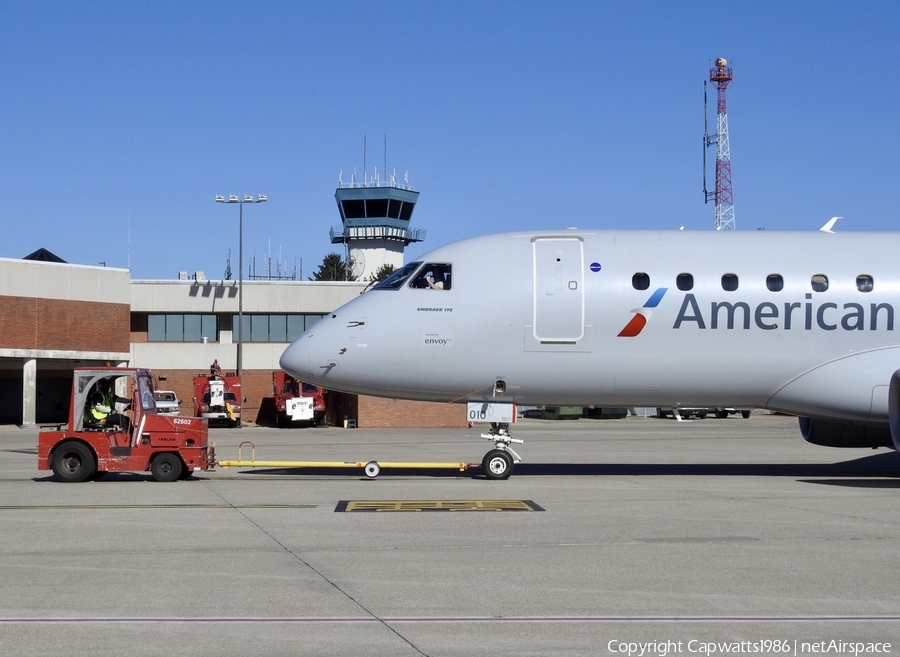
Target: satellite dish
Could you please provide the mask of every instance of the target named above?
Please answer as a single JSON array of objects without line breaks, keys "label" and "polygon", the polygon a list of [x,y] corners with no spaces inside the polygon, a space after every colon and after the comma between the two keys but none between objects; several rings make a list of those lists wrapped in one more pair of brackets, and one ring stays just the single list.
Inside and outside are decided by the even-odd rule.
[{"label": "satellite dish", "polygon": [[351,251],[348,262],[352,276],[359,281],[365,269],[365,258],[363,252],[355,249]]}]

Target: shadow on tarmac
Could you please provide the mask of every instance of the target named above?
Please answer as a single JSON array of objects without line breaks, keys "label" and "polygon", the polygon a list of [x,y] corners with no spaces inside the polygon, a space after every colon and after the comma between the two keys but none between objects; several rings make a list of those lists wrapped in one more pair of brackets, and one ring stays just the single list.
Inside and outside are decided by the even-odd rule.
[{"label": "shadow on tarmac", "polygon": [[[714,464],[678,463],[655,464],[641,463],[516,463],[513,476],[671,476],[736,477],[756,476],[797,478],[807,483],[867,487],[900,488],[900,453],[885,452],[849,461],[829,464],[718,463]],[[484,478],[479,465],[464,472],[451,469],[383,469],[378,477],[393,476],[423,476],[441,478]],[[334,468],[262,468],[258,469],[235,469],[244,474],[286,475],[351,476],[357,474],[352,470]],[[847,481],[854,478],[866,478],[866,481]],[[882,481],[871,481],[876,478],[887,478]]]},{"label": "shadow on tarmac", "polygon": [[[583,477],[596,476],[674,476],[697,477],[780,477],[795,478],[803,483],[860,488],[900,488],[900,454],[893,452],[884,452],[852,460],[829,464],[751,463],[616,463],[517,463],[512,477],[531,476]],[[219,469],[218,473],[228,473],[230,469],[234,474],[303,477],[348,477],[368,479],[361,469],[304,467],[300,468],[247,468]],[[484,479],[480,466],[474,464],[468,470],[425,468],[383,468],[377,478],[394,477],[466,478]],[[106,473],[98,482],[153,481],[149,473]],[[199,471],[186,481],[214,479]],[[54,482],[53,476],[33,477],[34,482]]]}]

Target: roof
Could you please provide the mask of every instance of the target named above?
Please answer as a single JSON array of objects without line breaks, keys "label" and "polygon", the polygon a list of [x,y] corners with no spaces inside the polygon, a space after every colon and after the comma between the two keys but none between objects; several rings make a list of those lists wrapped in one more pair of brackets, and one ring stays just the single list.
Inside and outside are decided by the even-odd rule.
[{"label": "roof", "polygon": [[46,249],[42,247],[22,259],[27,260],[42,261],[49,262],[66,263],[66,261]]}]

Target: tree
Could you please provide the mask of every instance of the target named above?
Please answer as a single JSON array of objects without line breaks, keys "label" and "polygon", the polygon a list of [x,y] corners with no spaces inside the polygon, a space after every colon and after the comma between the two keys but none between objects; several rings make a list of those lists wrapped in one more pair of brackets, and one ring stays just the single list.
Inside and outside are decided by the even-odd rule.
[{"label": "tree", "polygon": [[395,271],[394,266],[390,264],[384,264],[371,276],[369,280],[376,282],[380,281],[386,278]]},{"label": "tree", "polygon": [[347,264],[338,253],[331,253],[325,256],[318,269],[309,280],[314,281],[352,281],[356,279],[348,270]]}]

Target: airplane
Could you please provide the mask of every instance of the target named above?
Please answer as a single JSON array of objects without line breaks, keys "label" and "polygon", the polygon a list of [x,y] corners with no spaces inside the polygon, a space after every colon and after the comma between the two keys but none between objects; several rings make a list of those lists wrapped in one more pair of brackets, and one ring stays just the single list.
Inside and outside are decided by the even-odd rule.
[{"label": "airplane", "polygon": [[[899,233],[748,231],[563,230],[495,234],[468,238],[427,252],[316,323],[284,350],[279,365],[291,375],[329,389],[367,395],[418,400],[564,406],[755,407],[799,416],[800,434],[812,444],[840,447],[887,447],[900,451],[900,316]],[[506,479],[519,459],[505,424],[491,429],[495,444],[481,463],[489,479]]]}]

